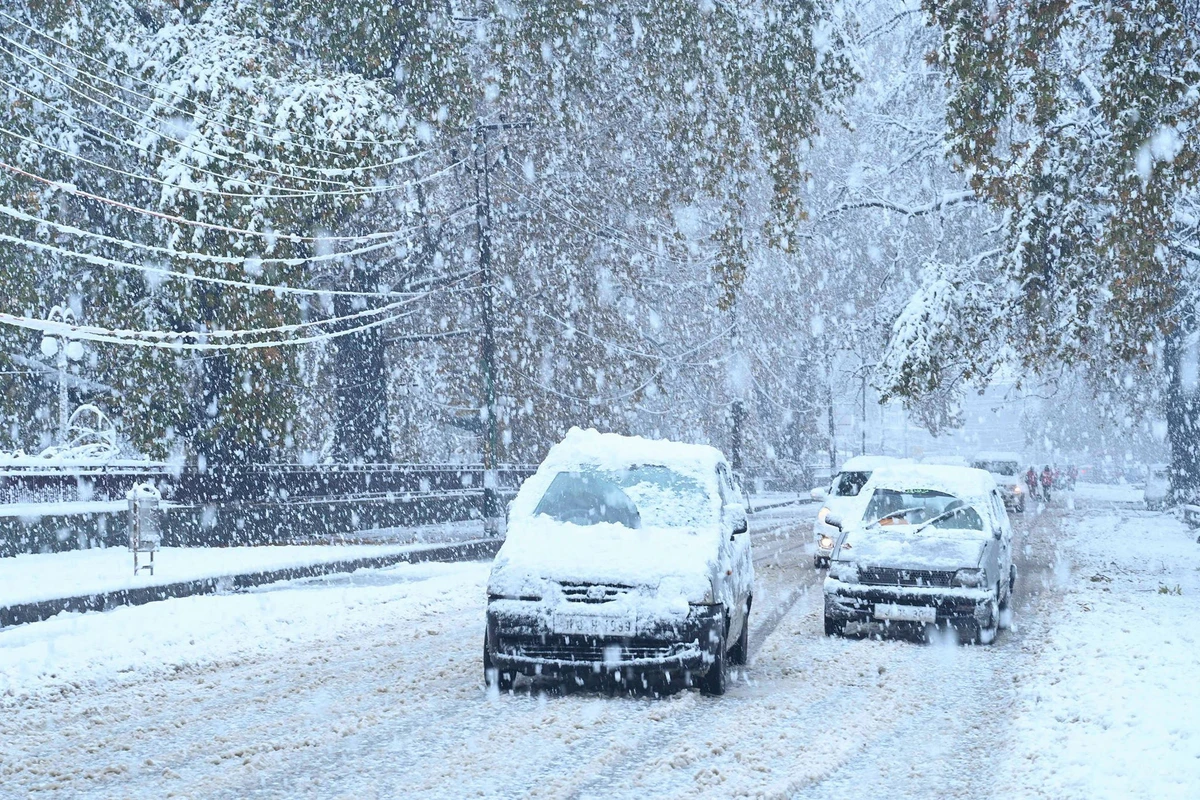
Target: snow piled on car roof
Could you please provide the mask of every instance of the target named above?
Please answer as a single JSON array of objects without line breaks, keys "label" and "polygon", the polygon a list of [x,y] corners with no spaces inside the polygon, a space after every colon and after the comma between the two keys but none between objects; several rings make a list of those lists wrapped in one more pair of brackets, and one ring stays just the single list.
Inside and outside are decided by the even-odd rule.
[{"label": "snow piled on car roof", "polygon": [[725,459],[720,450],[707,445],[681,443],[672,441],[600,432],[595,429],[572,427],[561,442],[553,446],[539,468],[555,472],[581,465],[592,465],[602,469],[621,469],[636,465],[662,465],[692,477],[701,478],[714,471]]},{"label": "snow piled on car roof", "polygon": [[906,462],[908,460],[890,456],[870,455],[853,456],[841,465],[839,472],[870,472],[885,467]]},{"label": "snow piled on car roof", "polygon": [[997,486],[991,474],[983,470],[965,467],[924,464],[903,464],[883,468],[874,472],[867,488],[888,488],[900,490],[925,489],[939,491],[967,501],[985,501],[990,492]]}]

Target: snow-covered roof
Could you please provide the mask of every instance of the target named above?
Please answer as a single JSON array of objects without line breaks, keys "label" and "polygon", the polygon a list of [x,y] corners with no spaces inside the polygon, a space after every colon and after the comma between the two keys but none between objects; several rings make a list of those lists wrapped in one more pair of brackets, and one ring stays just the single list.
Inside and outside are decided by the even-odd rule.
[{"label": "snow-covered roof", "polygon": [[562,441],[551,448],[538,471],[556,472],[581,465],[592,465],[606,469],[621,469],[636,465],[652,464],[665,466],[692,477],[703,478],[714,472],[718,464],[726,462],[721,451],[708,445],[690,444],[609,433],[602,433],[596,430],[572,427]]},{"label": "snow-covered roof", "polygon": [[861,455],[850,458],[841,465],[839,472],[872,472],[880,468],[906,462],[905,460],[890,456],[870,455]]},{"label": "snow-covered roof", "polygon": [[879,487],[901,490],[928,489],[942,492],[967,501],[983,501],[996,486],[991,474],[983,470],[966,467],[922,464],[901,464],[883,468],[874,472],[864,492],[870,489]]}]

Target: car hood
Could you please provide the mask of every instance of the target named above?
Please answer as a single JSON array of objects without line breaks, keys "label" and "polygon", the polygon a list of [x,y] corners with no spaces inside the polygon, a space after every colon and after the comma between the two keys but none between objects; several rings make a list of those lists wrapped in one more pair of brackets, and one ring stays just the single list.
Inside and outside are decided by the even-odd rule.
[{"label": "car hood", "polygon": [[894,530],[857,530],[848,537],[852,549],[843,552],[842,558],[871,566],[949,571],[978,566],[989,538],[985,533],[964,532],[945,535],[914,534],[912,526],[899,526]]},{"label": "car hood", "polygon": [[675,529],[631,530],[618,525],[573,526],[538,521],[529,526],[512,532],[495,558],[488,583],[488,593],[495,596],[549,598],[555,593],[552,584],[571,583],[619,584],[638,588],[644,594],[652,594],[664,599],[678,598],[684,602],[707,602],[717,565],[719,542],[715,532],[708,535]]}]

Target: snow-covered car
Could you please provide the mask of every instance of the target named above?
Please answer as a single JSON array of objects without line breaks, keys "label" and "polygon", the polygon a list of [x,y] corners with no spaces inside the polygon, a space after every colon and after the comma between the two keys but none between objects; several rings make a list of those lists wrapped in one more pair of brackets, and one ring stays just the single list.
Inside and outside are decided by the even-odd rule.
[{"label": "snow-covered car", "polygon": [[712,447],[572,429],[523,485],[510,506],[508,533],[489,575],[484,665],[487,684],[507,691],[519,675],[585,684],[597,680],[644,688],[653,683],[698,686],[705,693],[719,695],[725,691],[728,664],[745,664],[748,652],[748,619],[753,597],[753,564],[746,512],[722,452]]},{"label": "snow-covered car", "polygon": [[823,504],[815,518],[813,531],[815,544],[814,567],[819,568],[828,566],[835,540],[840,532],[826,523],[826,518],[832,515],[844,520],[860,519],[865,506],[865,499],[860,493],[876,469],[904,462],[894,457],[863,455],[849,458],[833,477],[829,486],[812,489],[811,497]]},{"label": "snow-covered car", "polygon": [[1027,488],[1025,486],[1021,455],[1011,452],[983,452],[976,455],[970,466],[990,473],[1003,498],[1005,507],[1019,512],[1025,512]]},{"label": "snow-covered car", "polygon": [[1170,489],[1170,469],[1168,464],[1152,464],[1150,469],[1143,492],[1144,496],[1144,501],[1147,507],[1153,509],[1161,508],[1165,506]]},{"label": "snow-covered car", "polygon": [[[1012,532],[1001,494],[990,475],[982,470],[944,466],[914,465],[877,471],[864,491],[868,498],[866,516],[872,521],[850,525],[830,517],[845,528],[841,535],[824,584],[824,618],[826,635],[844,634],[851,625],[871,631],[927,633],[931,626],[953,630],[959,638],[990,644],[1006,616],[1016,575],[1012,560]],[[849,549],[839,547],[849,534],[854,539]]]}]

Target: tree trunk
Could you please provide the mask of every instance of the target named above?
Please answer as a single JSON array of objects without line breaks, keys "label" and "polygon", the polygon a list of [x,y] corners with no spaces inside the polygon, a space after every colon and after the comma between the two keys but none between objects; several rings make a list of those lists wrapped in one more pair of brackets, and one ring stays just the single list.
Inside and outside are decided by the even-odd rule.
[{"label": "tree trunk", "polygon": [[1200,498],[1200,397],[1197,392],[1195,363],[1195,352],[1189,353],[1194,344],[1189,342],[1196,328],[1193,314],[1182,315],[1177,326],[1167,334],[1164,349],[1164,364],[1168,376],[1165,413],[1168,439],[1171,451],[1171,496],[1174,503],[1196,503]]}]

